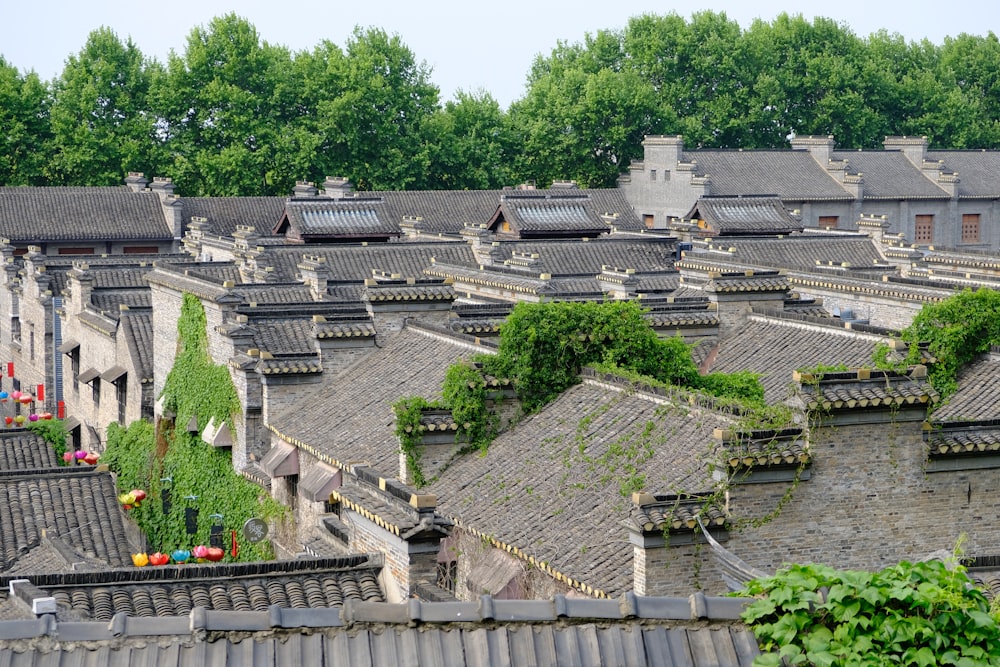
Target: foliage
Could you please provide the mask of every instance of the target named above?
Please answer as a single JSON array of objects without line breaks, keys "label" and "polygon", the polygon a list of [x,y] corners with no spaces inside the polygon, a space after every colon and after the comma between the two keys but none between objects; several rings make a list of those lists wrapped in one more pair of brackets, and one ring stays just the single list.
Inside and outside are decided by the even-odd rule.
[{"label": "foliage", "polygon": [[[235,472],[228,450],[214,448],[186,429],[173,429],[169,422],[161,421],[156,430],[150,423],[139,421],[124,429],[116,424],[109,425],[108,446],[101,460],[116,473],[119,490],[123,492],[139,487],[147,492],[148,500],[130,511],[153,549],[167,550],[207,543],[214,514],[222,516],[227,548],[229,530],[238,530],[250,517],[275,518],[282,514],[283,508],[258,487]],[[173,367],[168,375],[163,393],[165,408],[176,413],[176,423],[186,425],[194,418],[200,432],[213,417],[217,424],[224,421],[233,429],[232,417],[241,408],[227,368],[213,364],[207,352],[206,316],[200,301],[192,295],[185,293],[178,322],[179,350]],[[258,560],[274,557],[270,543],[241,543],[238,561]],[[188,508],[198,509],[195,533],[189,534],[187,528]],[[164,490],[169,489],[169,511],[164,512]]]},{"label": "foliage", "polygon": [[[262,489],[234,472],[229,452],[211,447],[186,430],[160,434],[169,443],[163,455],[158,455],[156,443],[158,437],[153,426],[147,422],[137,420],[126,429],[116,424],[109,425],[108,446],[101,459],[117,476],[118,490],[124,492],[137,488],[147,491],[147,500],[129,512],[143,531],[151,549],[166,552],[208,543],[214,514],[222,515],[224,543],[228,554],[230,545],[230,530],[238,530],[250,517],[275,518],[283,513],[281,506],[263,493]],[[274,558],[269,542],[248,543],[239,535],[239,554],[235,561],[250,561]],[[198,508],[195,533],[188,533],[186,522],[187,508]],[[165,488],[169,489],[169,512],[164,512],[163,497]]]},{"label": "foliage", "polygon": [[[936,359],[929,367],[929,380],[943,397],[952,394],[957,388],[957,376],[962,367],[975,359],[977,355],[988,351],[992,345],[1000,345],[1000,292],[984,288],[973,291],[967,288],[961,292],[938,303],[925,304],[909,326],[901,332],[901,339],[910,346],[905,364],[921,363],[920,343],[929,343],[928,352]],[[874,363],[881,368],[899,367],[887,356],[888,350],[884,345],[875,350]]]},{"label": "foliage", "polygon": [[69,56],[61,76],[54,81],[54,100],[50,112],[53,149],[46,167],[51,184],[119,186],[128,171],[157,172],[162,165],[158,157],[160,147],[155,139],[155,120],[148,110],[150,106],[148,97],[151,79],[158,66],[147,63],[139,49],[130,41],[123,44],[110,28],[101,28],[92,32],[80,54]]},{"label": "foliage", "polygon": [[939,560],[917,563],[904,562],[877,572],[841,571],[822,565],[790,565],[771,577],[751,581],[743,594],[759,598],[748,606],[742,616],[755,633],[763,653],[753,663],[760,666],[795,665],[837,666],[842,665],[1000,665],[1000,627],[989,613],[989,605],[982,592],[972,586],[962,567],[951,568]]},{"label": "foliage", "polygon": [[482,373],[477,367],[466,363],[457,363],[451,365],[447,371],[442,391],[444,403],[452,412],[452,417],[459,426],[459,433],[471,446],[484,451],[495,434],[495,424],[491,414],[487,409],[487,392],[486,383]]},{"label": "foliage", "polygon": [[571,178],[586,186],[612,186],[640,151],[646,134],[682,134],[688,147],[787,148],[789,135],[834,135],[843,148],[878,148],[886,135],[928,136],[931,145],[958,148],[1000,148],[1000,41],[995,34],[948,37],[940,46],[882,31],[862,38],[831,19],[780,14],[771,21],[756,20],[746,30],[723,13],[697,11],[687,19],[675,13],[634,16],[625,27],[588,34],[576,43],[560,42],[532,63],[524,95],[505,112],[487,92],[460,93],[442,105],[429,68],[398,37],[376,28],[356,29],[341,47],[326,40],[301,54],[262,41],[254,25],[231,13],[192,29],[184,48],[163,64],[144,58],[136,45],[121,41],[106,27],[91,33],[80,52],[69,56],[63,74],[48,85],[0,60],[0,184],[118,184],[130,169],[173,178],[182,196],[287,195],[296,181],[342,175],[362,189],[490,189],[530,180],[542,185]]},{"label": "foliage", "polygon": [[678,336],[661,339],[647,322],[639,305],[630,301],[603,302],[586,302],[518,303],[500,329],[500,344],[496,356],[484,358],[484,370],[494,376],[512,378],[526,411],[537,410],[577,382],[580,369],[588,364],[601,363],[632,371],[670,385],[698,389],[735,398],[763,398],[763,390],[753,374],[700,376],[687,344]]},{"label": "foliage", "polygon": [[185,293],[178,322],[179,350],[173,366],[167,377],[162,396],[166,408],[175,413],[177,423],[187,425],[192,416],[196,416],[198,429],[203,431],[212,417],[217,425],[224,422],[233,428],[232,416],[240,411],[240,404],[227,367],[214,364],[207,349],[207,324],[204,309],[199,299],[191,294]]},{"label": "foliage", "polygon": [[399,440],[402,452],[406,458],[407,467],[412,477],[414,485],[418,488],[424,486],[428,482],[420,466],[420,445],[422,437],[422,431],[420,422],[424,409],[443,409],[443,404],[428,401],[420,397],[406,397],[396,402],[393,406],[396,422],[395,432]]},{"label": "foliage", "polygon": [[52,446],[60,465],[64,464],[62,457],[66,450],[66,430],[63,420],[51,419],[53,420],[40,420],[33,422],[27,422],[26,427],[31,431],[39,435],[48,443]]}]

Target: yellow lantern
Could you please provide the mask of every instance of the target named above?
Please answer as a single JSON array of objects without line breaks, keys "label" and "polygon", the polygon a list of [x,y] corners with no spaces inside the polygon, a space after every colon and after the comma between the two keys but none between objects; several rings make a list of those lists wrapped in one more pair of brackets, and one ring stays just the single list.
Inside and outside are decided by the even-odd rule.
[{"label": "yellow lantern", "polygon": [[131,556],[133,564],[138,567],[144,567],[149,563],[149,559],[146,553],[138,553]]}]

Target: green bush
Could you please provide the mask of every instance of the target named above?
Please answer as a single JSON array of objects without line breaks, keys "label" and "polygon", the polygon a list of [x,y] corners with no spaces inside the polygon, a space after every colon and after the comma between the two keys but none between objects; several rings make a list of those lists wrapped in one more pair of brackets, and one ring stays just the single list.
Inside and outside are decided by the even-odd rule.
[{"label": "green bush", "polygon": [[915,563],[904,562],[877,572],[841,571],[823,565],[790,565],[775,575],[750,582],[742,594],[757,597],[742,615],[757,637],[762,653],[753,663],[761,667],[776,667],[783,664],[820,666],[891,665],[915,666],[950,665],[965,667],[1000,664],[1000,629],[983,594],[972,586],[962,567],[950,568],[939,560]]}]

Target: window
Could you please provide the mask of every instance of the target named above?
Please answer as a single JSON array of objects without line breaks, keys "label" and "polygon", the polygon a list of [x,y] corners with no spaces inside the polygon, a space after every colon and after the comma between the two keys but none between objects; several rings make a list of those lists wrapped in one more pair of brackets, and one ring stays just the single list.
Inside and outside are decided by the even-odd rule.
[{"label": "window", "polygon": [[651,214],[643,214],[643,221],[646,228],[651,229],[654,227],[654,216]]},{"label": "window", "polygon": [[123,425],[126,423],[127,389],[127,375],[122,375],[114,384],[116,391],[116,399],[118,406],[118,422]]},{"label": "window", "polygon": [[78,381],[80,372],[80,348],[78,347],[73,349],[69,355],[72,379],[72,383],[74,390],[77,390]]},{"label": "window", "polygon": [[126,246],[122,249],[124,254],[158,254],[159,250],[157,246]]},{"label": "window", "polygon": [[818,221],[818,226],[823,229],[838,229],[838,224],[839,216],[819,216]]},{"label": "window", "polygon": [[506,221],[502,221],[500,227],[501,231],[504,232],[511,232],[511,227],[510,223]]},{"label": "window", "polygon": [[934,215],[916,215],[915,220],[915,242],[918,244],[929,244],[933,243],[933,227]]},{"label": "window", "polygon": [[437,573],[436,584],[441,588],[454,593],[456,589],[457,571],[457,561],[437,562]]},{"label": "window", "polygon": [[327,498],[324,502],[324,513],[329,514],[333,514],[339,518],[342,518],[342,504],[338,501],[331,501]]},{"label": "window", "polygon": [[980,214],[962,214],[961,243],[980,243]]},{"label": "window", "polygon": [[34,323],[29,323],[29,357],[31,361],[35,361],[35,328]]},{"label": "window", "polygon": [[95,254],[94,248],[78,247],[63,247],[57,249],[58,255],[91,255]]},{"label": "window", "polygon": [[99,376],[94,378],[91,384],[92,390],[93,401],[95,408],[100,406],[101,390],[101,380]]},{"label": "window", "polygon": [[655,169],[651,169],[650,172],[650,180],[654,182],[656,181],[657,174],[657,170]]},{"label": "window", "polygon": [[288,498],[287,504],[291,509],[293,513],[296,511],[297,507],[299,476],[295,474],[284,476]]}]

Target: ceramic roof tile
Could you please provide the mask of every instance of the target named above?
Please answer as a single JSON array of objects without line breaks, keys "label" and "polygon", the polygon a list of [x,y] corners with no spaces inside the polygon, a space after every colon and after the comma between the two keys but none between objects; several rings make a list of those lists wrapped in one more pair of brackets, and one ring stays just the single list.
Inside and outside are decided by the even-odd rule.
[{"label": "ceramic roof tile", "polygon": [[995,174],[1000,173],[1000,152],[993,150],[928,150],[925,159],[933,161],[942,161],[944,166],[959,177],[958,189],[959,197],[978,197],[997,198],[1000,193]]},{"label": "ceramic roof tile", "polygon": [[42,241],[81,241],[142,240],[173,241],[173,231],[166,221],[158,194],[150,192],[133,192],[125,187],[0,187],[0,226],[3,230],[3,235],[14,243],[38,243]]},{"label": "ceramic roof tile", "polygon": [[796,219],[787,211],[779,198],[775,197],[701,197],[687,217],[702,219],[714,233],[723,234],[787,234],[793,231],[802,231],[802,222]]},{"label": "ceramic roof tile", "polygon": [[499,264],[511,259],[515,253],[528,254],[537,254],[544,265],[544,270],[554,275],[567,274],[600,273],[604,266],[612,266],[624,269],[634,269],[639,272],[672,270],[676,254],[676,239],[659,237],[641,238],[611,235],[599,237],[585,242],[577,240],[536,240],[500,241],[493,251],[494,261]]},{"label": "ceramic roof tile", "polygon": [[764,151],[705,150],[685,150],[683,159],[697,162],[695,173],[710,176],[713,194],[731,196],[741,195],[750,193],[773,194],[786,201],[809,200],[849,200],[854,199],[826,170],[819,165],[807,151],[793,150]]},{"label": "ceramic roof tile", "polygon": [[184,197],[181,199],[185,224],[193,217],[200,217],[208,220],[212,233],[221,236],[231,236],[238,226],[252,226],[257,234],[265,236],[270,235],[274,226],[279,220],[284,210],[286,198],[282,197],[213,197],[193,198]]},{"label": "ceramic roof tile", "polygon": [[614,596],[632,587],[632,549],[622,522],[627,519],[632,505],[619,472],[625,465],[635,465],[641,489],[657,492],[706,491],[713,487],[705,458],[713,447],[712,430],[728,423],[725,418],[699,409],[672,406],[644,395],[589,381],[568,389],[556,400],[492,442],[486,455],[470,454],[452,463],[428,489],[438,495],[438,511],[455,519],[464,528],[495,539],[571,579]]},{"label": "ceramic roof tile", "polygon": [[[295,444],[302,443],[322,457],[332,461],[366,461],[382,473],[393,474],[399,469],[399,444],[394,432],[395,419],[391,405],[404,396],[439,397],[447,367],[452,363],[477,353],[470,346],[453,343],[409,326],[368,355],[363,362],[349,368],[287,410],[270,419],[270,428]],[[307,420],[301,419],[304,412],[313,416]]]},{"label": "ceramic roof tile", "polygon": [[1000,449],[1000,430],[995,427],[986,427],[958,429],[945,429],[933,431],[930,436],[930,453],[931,457],[987,454],[996,454]]},{"label": "ceramic roof tile", "polygon": [[710,366],[704,372],[725,372],[750,371],[759,374],[767,402],[775,403],[786,399],[795,369],[815,367],[819,365],[856,367],[870,365],[875,347],[881,337],[836,328],[752,315],[745,325],[717,342]]},{"label": "ceramic roof tile", "polygon": [[[802,234],[786,236],[781,238],[726,238],[710,243],[713,248],[729,253],[731,260],[743,264],[779,269],[791,269],[807,271],[815,270],[819,263],[838,267],[844,264],[857,267],[868,267],[885,263],[872,239],[866,236],[831,236]],[[695,258],[699,253],[688,253],[688,257]]]},{"label": "ceramic roof tile", "polygon": [[126,306],[130,308],[150,308],[152,304],[150,291],[148,288],[127,290],[121,289],[95,291],[91,293],[91,306],[99,311],[106,312],[120,311],[120,306]]},{"label": "ceramic roof tile", "polygon": [[152,309],[131,309],[121,314],[120,323],[126,341],[128,345],[133,367],[140,377],[140,382],[153,382],[153,352]]},{"label": "ceramic roof tile", "polygon": [[0,477],[0,572],[12,569],[19,559],[43,543],[43,531],[63,541],[69,548],[83,557],[103,560],[110,566],[120,566],[131,562],[122,512],[117,502],[114,481],[109,473],[75,469],[66,471],[42,473],[14,478]]},{"label": "ceramic roof tile", "polygon": [[834,151],[831,158],[835,160],[847,160],[850,168],[863,174],[863,194],[865,198],[881,198],[902,199],[929,198],[950,199],[946,192],[922,174],[920,170],[900,151],[890,150],[884,151]]},{"label": "ceramic roof tile", "polygon": [[60,463],[52,446],[40,436],[31,431],[24,429],[9,429],[0,432],[0,471],[28,470],[44,468],[56,468]]},{"label": "ceramic roof tile", "polygon": [[476,265],[470,245],[464,241],[451,243],[432,243],[404,242],[361,245],[311,246],[307,249],[291,246],[269,248],[256,260],[259,267],[273,266],[272,279],[283,282],[297,281],[300,271],[298,267],[306,254],[324,257],[330,273],[330,279],[336,281],[363,281],[372,277],[374,270],[400,274],[404,277],[417,277],[432,264],[432,258],[445,262],[454,262],[469,265]]},{"label": "ceramic roof tile", "polygon": [[942,405],[934,411],[933,417],[936,422],[963,421],[978,421],[1000,419],[1000,359],[988,358],[974,362],[962,370],[958,377],[958,390]]}]

